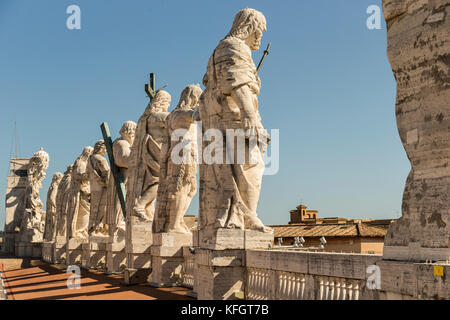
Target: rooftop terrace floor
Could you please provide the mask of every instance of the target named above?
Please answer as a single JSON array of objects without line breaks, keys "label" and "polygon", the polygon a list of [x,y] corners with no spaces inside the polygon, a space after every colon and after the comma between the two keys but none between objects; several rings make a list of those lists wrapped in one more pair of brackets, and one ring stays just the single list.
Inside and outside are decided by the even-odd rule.
[{"label": "rooftop terrace floor", "polygon": [[194,299],[186,295],[193,290],[181,287],[161,288],[153,288],[146,284],[126,286],[121,284],[122,279],[122,275],[106,275],[100,272],[81,270],[81,287],[78,289],[69,289],[67,286],[67,280],[71,274],[66,273],[64,267],[57,265],[41,264],[36,266],[23,267],[6,271],[2,271],[1,269],[8,300],[154,300],[158,299],[167,300],[192,300]]}]

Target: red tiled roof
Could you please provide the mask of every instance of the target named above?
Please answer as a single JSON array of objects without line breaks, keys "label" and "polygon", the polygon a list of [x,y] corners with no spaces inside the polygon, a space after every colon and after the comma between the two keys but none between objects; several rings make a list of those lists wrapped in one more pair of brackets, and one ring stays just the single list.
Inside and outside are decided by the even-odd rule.
[{"label": "red tiled roof", "polygon": [[328,224],[306,225],[287,225],[271,226],[274,230],[274,236],[277,237],[323,237],[356,237],[360,236],[365,237],[382,237],[386,236],[388,225],[375,226],[362,223],[360,224]]}]

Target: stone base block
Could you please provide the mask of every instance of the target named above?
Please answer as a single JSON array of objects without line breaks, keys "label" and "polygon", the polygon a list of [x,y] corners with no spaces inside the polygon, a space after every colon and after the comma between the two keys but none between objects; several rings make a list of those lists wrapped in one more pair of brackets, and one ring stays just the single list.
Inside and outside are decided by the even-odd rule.
[{"label": "stone base block", "polygon": [[182,274],[184,261],[183,252],[183,247],[192,245],[192,234],[178,233],[158,233],[153,235],[153,244],[151,248],[152,262],[152,280],[150,284],[157,287],[162,287],[180,285],[182,282]]},{"label": "stone base block", "polygon": [[245,256],[245,250],[219,250],[201,249],[197,248],[195,255],[195,262],[198,268],[196,274],[198,284],[197,291],[197,296],[199,300],[227,300],[244,299],[244,294],[245,266],[244,264]]},{"label": "stone base block", "polygon": [[386,260],[407,261],[414,262],[424,262],[428,260],[439,261],[443,261],[450,260],[450,248],[425,248],[420,246],[420,243],[415,243],[411,242],[408,246],[384,246],[383,251],[383,259]]},{"label": "stone base block", "polygon": [[66,264],[69,265],[77,265],[81,266],[82,262],[82,255],[83,251],[82,249],[82,245],[87,243],[87,239],[80,239],[72,238],[67,242],[66,251]]},{"label": "stone base block", "polygon": [[23,242],[19,242],[16,246],[17,252],[16,250],[16,255],[17,257],[26,258],[32,258],[41,259],[42,257],[42,242],[27,243]]},{"label": "stone base block", "polygon": [[54,263],[59,264],[65,264],[67,259],[66,258],[66,252],[67,250],[65,241],[58,241],[58,238],[54,245]]},{"label": "stone base block", "polygon": [[230,229],[221,228],[223,229],[217,229],[211,232],[199,231],[198,234],[194,235],[194,245],[204,248],[215,250],[238,249],[267,249],[273,246],[274,237],[272,233],[265,233],[252,230]]},{"label": "stone base block", "polygon": [[109,237],[89,236],[89,242],[82,245],[82,268],[87,269],[106,269],[106,247],[109,241]]},{"label": "stone base block", "polygon": [[126,246],[127,263],[127,267],[131,269],[143,269],[151,267],[151,243],[137,243],[139,244],[133,243],[127,243]]},{"label": "stone base block", "polygon": [[126,261],[125,242],[123,241],[118,243],[108,243],[106,246],[106,273],[110,274],[113,273],[119,273],[123,272],[126,267]]},{"label": "stone base block", "polygon": [[123,284],[128,285],[132,285],[146,283],[148,282],[148,279],[151,274],[152,270],[151,268],[136,269],[132,269],[128,268],[124,270],[124,277]]},{"label": "stone base block", "polygon": [[450,264],[440,263],[436,263],[430,264],[393,261],[387,261],[383,260],[376,263],[380,267],[381,293],[381,299],[400,299],[404,300],[408,299],[450,299],[450,283],[449,279],[450,271]]},{"label": "stone base block", "polygon": [[43,261],[51,264],[55,263],[54,254],[55,243],[51,242],[44,242],[42,248],[42,259]]}]

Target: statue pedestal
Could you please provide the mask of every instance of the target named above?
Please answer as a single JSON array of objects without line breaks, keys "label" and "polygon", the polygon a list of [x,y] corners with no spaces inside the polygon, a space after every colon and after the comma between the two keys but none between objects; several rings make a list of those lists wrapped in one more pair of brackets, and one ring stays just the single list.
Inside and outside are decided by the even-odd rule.
[{"label": "statue pedestal", "polygon": [[56,239],[54,246],[54,263],[59,264],[65,264],[66,260],[66,237],[64,236],[57,236]]},{"label": "statue pedestal", "polygon": [[151,261],[151,247],[153,239],[152,236],[152,221],[146,222],[141,221],[138,217],[132,216],[127,218],[126,233],[127,231],[125,248],[126,254],[126,262],[127,268],[124,275],[124,284],[134,284],[143,280],[144,276],[136,270],[145,269],[143,273],[148,274],[150,273]]},{"label": "statue pedestal", "polygon": [[183,253],[183,246],[188,246],[192,245],[192,234],[180,233],[157,233],[153,235],[153,244],[151,248],[152,264],[152,277],[150,285],[156,287],[175,286],[181,284],[184,260]]},{"label": "statue pedestal", "polygon": [[106,265],[106,247],[109,240],[109,236],[92,236],[92,235],[88,237],[90,242],[82,244],[82,267],[86,269],[105,269]]},{"label": "statue pedestal", "polygon": [[110,236],[107,244],[106,245],[106,273],[110,274],[113,273],[119,273],[123,272],[126,267],[126,262],[125,241],[124,236],[120,236],[120,234],[118,235]]},{"label": "statue pedestal", "polygon": [[197,285],[197,294],[199,300],[223,300],[244,299],[245,295],[244,291],[245,271],[245,249],[267,249],[273,245],[273,234],[260,232],[251,230],[229,229],[219,229],[206,233],[199,231],[196,243],[198,246],[195,250],[195,263],[197,266],[195,283],[201,283],[201,286]]},{"label": "statue pedestal", "polygon": [[54,255],[54,251],[55,243],[53,242],[44,241],[42,248],[42,259],[43,261],[51,264],[55,263]]},{"label": "statue pedestal", "polygon": [[80,239],[72,238],[68,240],[66,248],[66,264],[69,265],[81,265],[82,263],[82,245],[88,243],[88,239]]}]

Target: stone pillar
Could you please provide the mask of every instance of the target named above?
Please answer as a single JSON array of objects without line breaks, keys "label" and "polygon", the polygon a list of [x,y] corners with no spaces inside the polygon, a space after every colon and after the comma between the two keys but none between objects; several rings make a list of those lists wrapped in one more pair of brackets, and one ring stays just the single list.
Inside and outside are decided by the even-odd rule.
[{"label": "stone pillar", "polygon": [[208,236],[209,240],[203,241],[202,233],[200,230],[198,242],[199,246],[195,250],[195,262],[197,266],[196,278],[198,300],[223,300],[244,299],[245,295],[245,249],[267,249],[271,247],[274,239],[272,234],[252,230],[230,229],[217,229],[214,233],[212,238]]},{"label": "stone pillar", "polygon": [[153,234],[153,244],[151,248],[152,264],[152,275],[150,285],[157,287],[175,286],[181,284],[181,279],[184,261],[183,252],[183,246],[188,246],[192,245],[192,234],[188,233],[183,233],[170,232],[166,233],[157,233]]},{"label": "stone pillar", "polygon": [[5,211],[5,223],[3,241],[3,251],[12,254],[16,253],[16,244],[19,240],[17,231],[20,226],[24,209],[25,195],[25,191],[27,184],[27,171],[30,159],[20,158],[14,158],[10,160],[10,172],[8,178],[8,183],[6,192]]},{"label": "stone pillar", "polygon": [[55,242],[45,241],[43,242],[42,251],[42,259],[43,261],[51,264],[55,263],[54,253],[55,251]]}]

